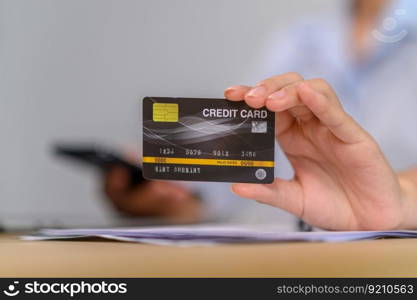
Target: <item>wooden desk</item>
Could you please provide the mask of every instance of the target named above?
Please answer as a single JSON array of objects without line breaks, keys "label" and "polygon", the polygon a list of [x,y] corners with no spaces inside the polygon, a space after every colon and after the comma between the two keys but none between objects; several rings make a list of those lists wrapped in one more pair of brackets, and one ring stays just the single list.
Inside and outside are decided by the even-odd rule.
[{"label": "wooden desk", "polygon": [[361,241],[345,243],[285,243],[249,245],[226,245],[202,247],[171,247],[107,241],[21,241],[16,236],[0,235],[0,277],[291,277],[354,277],[358,276],[375,277],[391,276],[392,277],[417,277],[417,239],[393,239],[370,241]]}]

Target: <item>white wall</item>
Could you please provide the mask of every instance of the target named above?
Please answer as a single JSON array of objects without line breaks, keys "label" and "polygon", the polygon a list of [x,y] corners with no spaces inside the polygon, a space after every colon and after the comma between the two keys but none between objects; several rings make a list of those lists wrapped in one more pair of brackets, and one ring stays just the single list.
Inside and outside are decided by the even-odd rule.
[{"label": "white wall", "polygon": [[312,12],[331,8],[335,1],[329,0],[222,0],[135,0],[32,0],[0,0],[0,223],[22,226],[31,223],[45,225],[64,223],[100,223],[111,215],[101,200],[100,186],[94,173],[55,159],[50,154],[50,145],[57,140],[79,140],[103,142],[120,149],[130,144],[138,151],[140,131],[139,99],[146,95],[220,97],[225,87],[248,79],[255,70],[257,53],[266,36],[273,30],[284,30],[287,25]]}]

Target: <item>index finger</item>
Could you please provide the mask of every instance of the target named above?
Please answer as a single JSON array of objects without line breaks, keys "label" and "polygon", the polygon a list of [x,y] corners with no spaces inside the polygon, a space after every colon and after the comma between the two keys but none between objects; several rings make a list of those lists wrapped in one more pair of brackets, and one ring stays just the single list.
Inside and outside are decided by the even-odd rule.
[{"label": "index finger", "polygon": [[276,75],[261,81],[257,83],[254,87],[244,86],[232,86],[225,90],[225,97],[230,100],[235,101],[245,100],[246,103],[251,107],[256,108],[260,108],[264,106],[268,96],[286,86],[302,80],[302,76],[297,73],[293,72],[289,72],[281,75]]},{"label": "index finger", "polygon": [[239,85],[235,85],[228,88],[224,91],[224,95],[226,99],[233,101],[242,101],[244,100],[244,96],[248,91],[252,89],[253,88],[249,86]]}]

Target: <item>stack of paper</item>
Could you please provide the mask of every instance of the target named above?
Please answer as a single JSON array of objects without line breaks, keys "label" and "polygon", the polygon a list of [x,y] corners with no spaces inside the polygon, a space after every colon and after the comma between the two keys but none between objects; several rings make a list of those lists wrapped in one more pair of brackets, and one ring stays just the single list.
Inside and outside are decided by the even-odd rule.
[{"label": "stack of paper", "polygon": [[28,240],[72,239],[77,238],[86,238],[97,237],[116,240],[157,244],[180,244],[178,245],[197,244],[230,243],[251,243],[282,242],[286,241],[335,242],[357,240],[396,237],[410,238],[417,237],[417,231],[342,231],[292,232],[281,232],[268,229],[262,229],[238,227],[188,226],[168,226],[164,227],[117,228],[101,229],[44,229],[32,235],[22,237],[23,239]]}]

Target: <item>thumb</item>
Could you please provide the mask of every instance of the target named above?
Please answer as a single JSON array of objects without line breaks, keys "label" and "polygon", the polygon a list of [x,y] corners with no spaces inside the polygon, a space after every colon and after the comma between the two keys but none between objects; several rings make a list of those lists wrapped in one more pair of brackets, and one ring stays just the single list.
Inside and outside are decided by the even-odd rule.
[{"label": "thumb", "polygon": [[253,199],[259,202],[283,209],[299,217],[302,217],[304,205],[303,204],[303,194],[301,184],[294,180],[284,180],[277,178],[270,184],[255,184],[239,183],[233,184],[231,188],[234,193],[244,198]]}]

